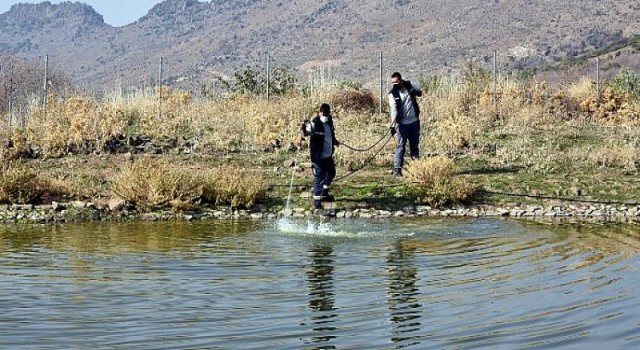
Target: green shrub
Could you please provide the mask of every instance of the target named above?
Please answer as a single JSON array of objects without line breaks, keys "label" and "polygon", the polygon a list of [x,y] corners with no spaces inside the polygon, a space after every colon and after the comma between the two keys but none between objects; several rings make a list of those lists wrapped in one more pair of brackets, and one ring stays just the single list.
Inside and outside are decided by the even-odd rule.
[{"label": "green shrub", "polygon": [[[266,93],[267,79],[264,72],[257,68],[255,70],[248,65],[244,70],[235,72],[233,80],[228,80],[218,77],[218,81],[222,89],[227,92],[252,95],[260,95]],[[270,70],[269,85],[269,93],[275,95],[283,95],[293,91],[296,83],[296,79],[293,73],[288,68],[275,68]]]},{"label": "green shrub", "polygon": [[615,91],[622,94],[626,94],[630,100],[635,101],[640,101],[640,80],[635,72],[627,69],[623,69],[618,75],[609,81],[608,80],[608,85],[612,87]]}]

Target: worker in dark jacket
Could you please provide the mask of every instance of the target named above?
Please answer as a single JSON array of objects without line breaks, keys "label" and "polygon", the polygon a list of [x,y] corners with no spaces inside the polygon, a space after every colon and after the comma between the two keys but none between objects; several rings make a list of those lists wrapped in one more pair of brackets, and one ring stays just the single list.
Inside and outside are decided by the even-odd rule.
[{"label": "worker in dark jacket", "polygon": [[329,190],[336,173],[335,163],[333,157],[335,149],[339,144],[336,138],[334,126],[329,105],[324,103],[320,106],[319,113],[310,121],[307,120],[301,124],[301,128],[302,136],[310,136],[310,156],[313,166],[313,170],[315,179],[313,192],[314,206],[317,209],[322,209],[321,200],[329,202],[334,200],[333,196],[329,196]]}]

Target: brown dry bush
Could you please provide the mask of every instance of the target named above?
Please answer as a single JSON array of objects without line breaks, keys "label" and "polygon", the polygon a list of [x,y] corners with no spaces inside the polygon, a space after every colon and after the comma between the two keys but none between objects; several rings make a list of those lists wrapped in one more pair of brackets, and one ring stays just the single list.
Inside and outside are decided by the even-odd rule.
[{"label": "brown dry bush", "polygon": [[107,101],[98,101],[91,97],[77,96],[61,99],[53,95],[49,95],[46,111],[38,105],[32,105],[30,115],[22,131],[24,142],[39,148],[44,155],[52,157],[63,156],[70,152],[79,152],[89,153],[99,150],[100,146],[113,135],[122,134],[143,134],[155,138],[165,138],[192,134],[190,124],[194,115],[199,115],[191,104],[191,96],[187,92],[170,90],[164,86],[162,98],[163,103],[162,114],[159,113],[157,98],[143,96],[127,102],[119,96]]},{"label": "brown dry bush", "polygon": [[417,202],[431,205],[435,207],[439,207],[446,204],[460,202],[467,200],[476,190],[475,186],[460,178],[455,178],[455,165],[452,159],[442,156],[416,160],[411,162],[407,167],[404,179],[411,189],[411,192],[416,195]]},{"label": "brown dry bush", "polygon": [[33,151],[31,147],[31,141],[28,140],[28,134],[31,132],[27,129],[15,129],[6,133],[3,140],[4,145],[0,150],[0,161],[8,161],[23,158],[29,158],[33,156]]},{"label": "brown dry bush", "polygon": [[377,101],[372,92],[368,90],[361,90],[345,87],[332,92],[327,102],[330,103],[334,109],[339,109],[358,112],[370,112],[375,110],[377,106]]}]

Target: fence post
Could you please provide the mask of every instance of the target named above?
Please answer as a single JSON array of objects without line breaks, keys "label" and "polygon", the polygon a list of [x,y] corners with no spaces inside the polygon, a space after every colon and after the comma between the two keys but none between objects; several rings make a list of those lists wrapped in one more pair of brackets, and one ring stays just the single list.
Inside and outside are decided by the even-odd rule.
[{"label": "fence post", "polygon": [[9,121],[8,125],[10,130],[12,129],[12,125],[13,99],[13,62],[10,63],[9,80],[8,102]]},{"label": "fence post", "polygon": [[625,72],[625,85],[626,95],[628,99],[630,95],[630,79],[629,81],[630,76],[630,72],[631,71],[627,70]]},{"label": "fence post", "polygon": [[266,77],[267,77],[266,84],[266,98],[268,102],[270,99],[270,58],[270,54],[267,54],[267,63],[266,68],[267,72]]},{"label": "fence post", "polygon": [[48,90],[47,86],[48,78],[48,64],[49,58],[47,54],[45,57],[44,77],[43,84],[43,89],[42,94],[43,92],[42,101],[42,107],[44,112],[46,112],[47,96]]},{"label": "fence post", "polygon": [[380,52],[379,63],[379,89],[380,87],[379,94],[379,113],[382,114],[383,112],[383,54],[384,53]]},{"label": "fence post", "polygon": [[596,90],[597,99],[597,103],[599,104],[601,100],[600,87],[600,62],[599,57],[600,56],[596,57],[596,86],[597,92]]},{"label": "fence post", "polygon": [[497,105],[497,50],[494,50],[493,57],[493,105],[495,109]]},{"label": "fence post", "polygon": [[162,116],[162,110],[163,90],[163,58],[161,55],[159,65],[159,104],[158,117],[161,118]]}]

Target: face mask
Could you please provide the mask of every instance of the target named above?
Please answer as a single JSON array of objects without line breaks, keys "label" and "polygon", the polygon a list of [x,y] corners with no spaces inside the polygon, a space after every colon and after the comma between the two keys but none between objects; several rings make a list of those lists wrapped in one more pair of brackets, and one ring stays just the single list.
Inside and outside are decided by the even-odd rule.
[{"label": "face mask", "polygon": [[322,123],[327,123],[328,119],[328,116],[320,116],[320,119]]}]

